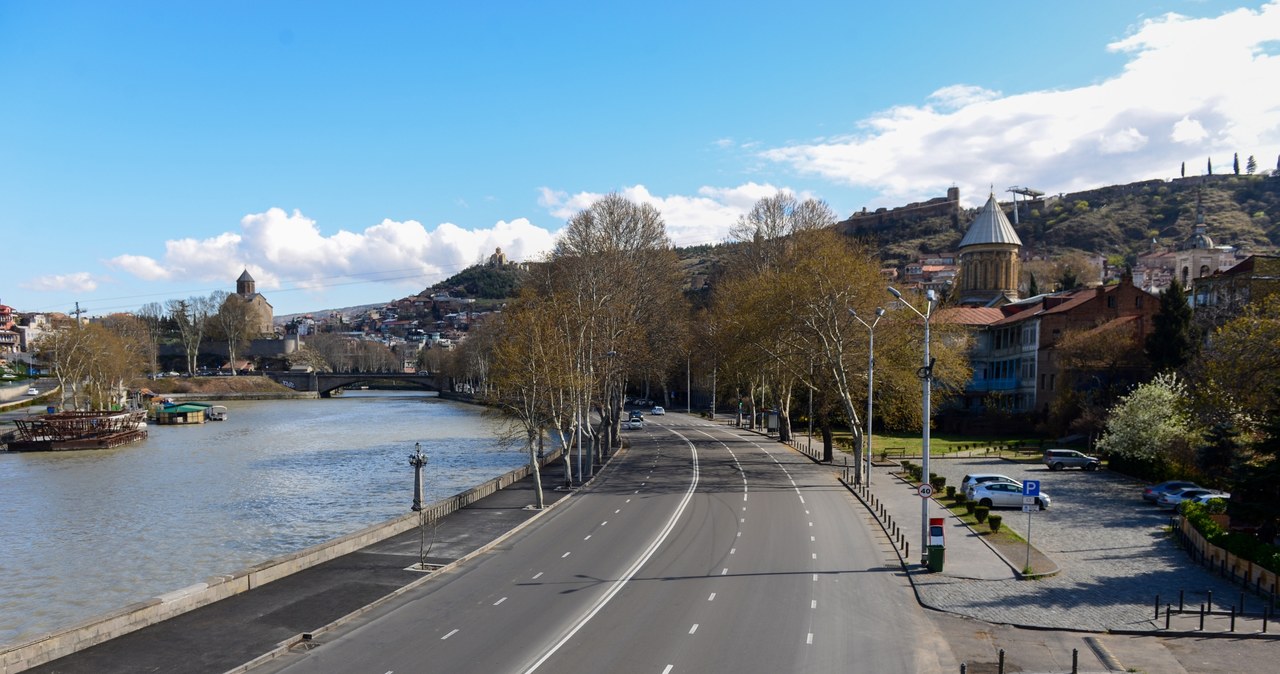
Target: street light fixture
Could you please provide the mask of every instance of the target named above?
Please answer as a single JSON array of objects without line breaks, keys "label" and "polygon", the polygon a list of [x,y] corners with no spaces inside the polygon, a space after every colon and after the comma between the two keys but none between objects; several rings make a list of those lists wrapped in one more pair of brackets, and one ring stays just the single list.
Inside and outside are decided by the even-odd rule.
[{"label": "street light fixture", "polygon": [[885,308],[877,307],[875,311],[875,319],[869,324],[865,321],[850,307],[849,311],[850,315],[869,330],[868,384],[865,443],[865,484],[869,487],[871,483],[872,425],[873,403],[874,355],[874,329],[885,313]]},{"label": "street light fixture", "polygon": [[[906,300],[900,292],[892,287],[887,287],[888,292],[902,304],[920,316],[924,322],[924,346],[923,367],[917,372],[922,381],[922,477],[927,481],[930,476],[930,436],[932,372],[933,362],[930,357],[930,320],[937,296],[933,289],[926,290],[926,308],[923,313]],[[928,508],[929,498],[921,497],[921,565],[928,564]]]}]

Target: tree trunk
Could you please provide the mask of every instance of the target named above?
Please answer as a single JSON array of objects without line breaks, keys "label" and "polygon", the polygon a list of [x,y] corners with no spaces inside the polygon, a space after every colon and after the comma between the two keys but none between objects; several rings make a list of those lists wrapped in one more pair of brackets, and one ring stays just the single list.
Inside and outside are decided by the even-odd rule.
[{"label": "tree trunk", "polygon": [[823,457],[822,461],[829,463],[833,461],[833,435],[829,418],[824,414],[820,419],[819,427],[821,432],[823,451]]},{"label": "tree trunk", "polygon": [[[541,433],[530,430],[528,434],[528,447],[531,473],[534,478],[536,501],[535,505],[540,510],[545,506],[540,474],[539,455],[538,446],[541,440]],[[535,435],[538,436],[535,441]]]}]

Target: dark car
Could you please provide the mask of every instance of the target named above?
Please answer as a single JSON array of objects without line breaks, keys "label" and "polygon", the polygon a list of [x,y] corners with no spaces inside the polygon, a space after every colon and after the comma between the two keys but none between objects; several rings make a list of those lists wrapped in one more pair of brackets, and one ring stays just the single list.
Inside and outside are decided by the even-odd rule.
[{"label": "dark car", "polygon": [[1100,460],[1095,457],[1089,456],[1075,450],[1065,449],[1049,449],[1044,452],[1043,459],[1044,464],[1051,470],[1060,470],[1070,467],[1077,467],[1087,471],[1098,470],[1101,466]]}]

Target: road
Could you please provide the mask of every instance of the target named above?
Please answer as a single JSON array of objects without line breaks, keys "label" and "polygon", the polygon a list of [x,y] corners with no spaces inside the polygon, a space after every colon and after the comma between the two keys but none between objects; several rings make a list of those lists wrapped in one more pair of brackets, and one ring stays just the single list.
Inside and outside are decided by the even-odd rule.
[{"label": "road", "polygon": [[315,639],[311,649],[284,657],[262,668],[274,672],[653,672],[940,672],[954,661],[943,639],[918,607],[886,541],[876,538],[864,523],[866,514],[825,469],[771,441],[682,414],[649,419],[643,430],[628,431],[631,447],[582,493],[509,540],[504,546],[444,575],[383,609]]}]

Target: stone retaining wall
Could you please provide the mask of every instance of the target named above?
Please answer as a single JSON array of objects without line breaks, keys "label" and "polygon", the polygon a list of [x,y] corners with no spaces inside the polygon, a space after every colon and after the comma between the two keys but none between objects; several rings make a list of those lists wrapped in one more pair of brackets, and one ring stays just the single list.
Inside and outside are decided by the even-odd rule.
[{"label": "stone retaining wall", "polygon": [[1185,518],[1179,518],[1179,529],[1188,551],[1195,560],[1246,587],[1258,592],[1275,596],[1280,590],[1280,583],[1277,574],[1262,567],[1228,552],[1222,548],[1208,543],[1202,534]]},{"label": "stone retaining wall", "polygon": [[[231,574],[210,577],[201,582],[87,620],[58,631],[42,635],[26,642],[5,647],[0,653],[0,674],[13,674],[254,588],[352,552],[418,527],[419,514],[412,512],[395,519],[371,526],[340,538],[283,556]],[[523,479],[529,475],[529,467],[525,465],[464,492],[433,502],[426,510],[428,521],[437,520]],[[549,465],[560,457],[560,449],[544,458],[543,466]]]}]

